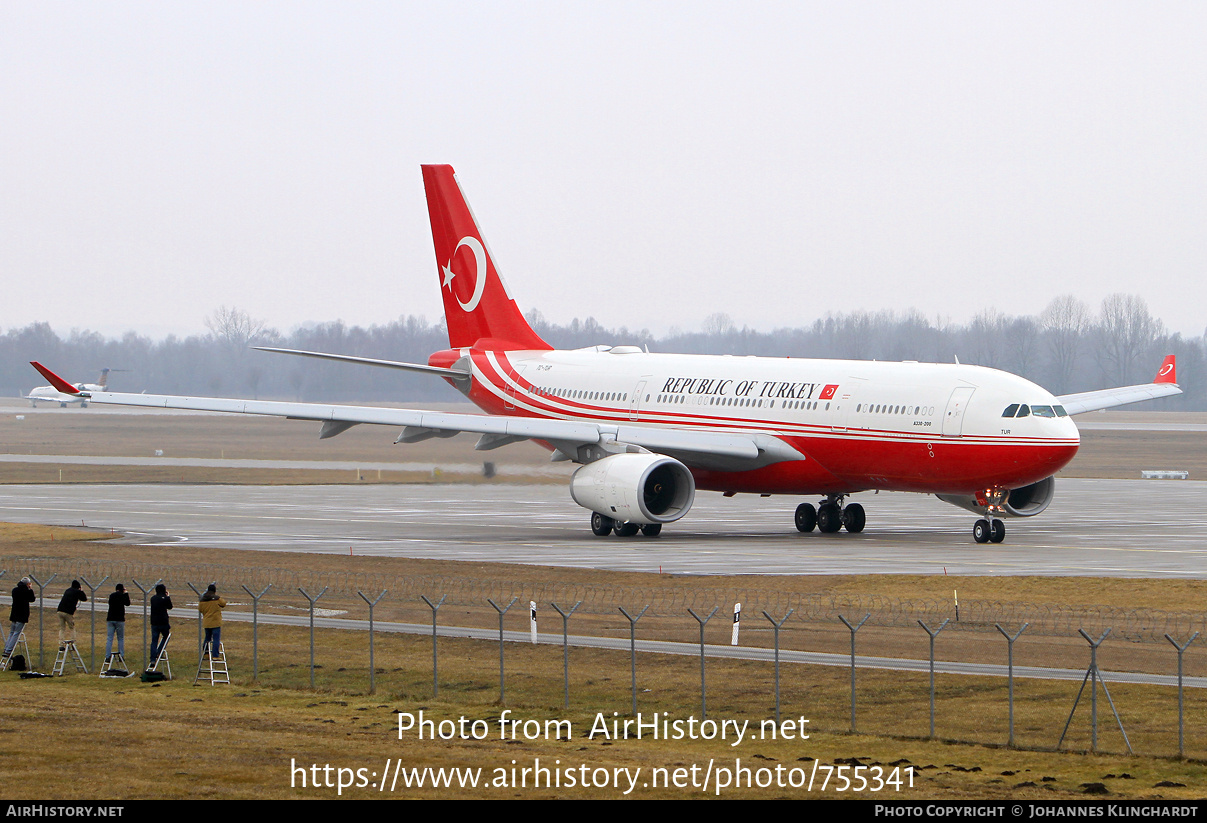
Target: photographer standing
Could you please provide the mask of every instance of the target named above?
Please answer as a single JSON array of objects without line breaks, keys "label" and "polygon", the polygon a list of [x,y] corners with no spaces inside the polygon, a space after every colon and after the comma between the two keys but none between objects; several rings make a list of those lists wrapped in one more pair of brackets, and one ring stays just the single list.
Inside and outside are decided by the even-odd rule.
[{"label": "photographer standing", "polygon": [[57,608],[57,614],[60,622],[59,641],[59,650],[63,650],[69,643],[74,645],[75,640],[74,625],[74,616],[79,603],[87,601],[87,596],[82,590],[81,585],[78,580],[73,580],[70,587],[66,590]]},{"label": "photographer standing", "polygon": [[28,623],[30,614],[30,604],[34,602],[36,598],[28,577],[23,577],[12,591],[12,604],[10,612],[10,632],[4,648],[4,656],[11,655],[19,639],[24,626]]},{"label": "photographer standing", "polygon": [[156,594],[150,599],[150,622],[152,633],[152,639],[150,655],[150,664],[153,665],[158,659],[170,635],[170,625],[168,611],[174,607],[165,584],[160,583],[155,586]]},{"label": "photographer standing", "polygon": [[108,597],[107,628],[107,637],[105,655],[105,661],[110,662],[115,634],[118,641],[118,652],[124,661],[124,642],[125,608],[131,605],[129,594],[122,583],[117,583],[114,592]]},{"label": "photographer standing", "polygon": [[227,605],[227,601],[219,596],[216,591],[216,584],[211,583],[197,605],[201,615],[205,632],[204,643],[209,646],[211,656],[217,656],[220,650],[221,639],[222,609]]}]

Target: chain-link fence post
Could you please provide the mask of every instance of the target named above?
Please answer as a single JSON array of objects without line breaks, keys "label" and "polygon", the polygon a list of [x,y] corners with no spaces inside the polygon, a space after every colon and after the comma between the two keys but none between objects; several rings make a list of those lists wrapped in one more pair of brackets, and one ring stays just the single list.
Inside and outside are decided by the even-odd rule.
[{"label": "chain-link fence post", "polygon": [[149,658],[148,633],[148,624],[149,620],[147,595],[149,591],[162,581],[162,577],[149,587],[145,587],[132,577],[131,581],[135,587],[139,589],[143,596],[143,643],[142,647],[143,661],[143,670],[149,669],[152,663]]},{"label": "chain-link fence post", "polygon": [[1000,625],[995,623],[995,627],[1006,639],[1008,643],[1008,711],[1009,720],[1008,747],[1013,748],[1015,744],[1014,731],[1014,695],[1013,672],[1013,644],[1029,626],[1029,623],[1024,623],[1015,635],[1011,636]]},{"label": "chain-link fence post", "polygon": [[258,595],[254,593],[245,585],[241,584],[242,588],[253,600],[253,681],[258,680],[258,604],[260,599],[273,587],[270,582]]},{"label": "chain-link fence post", "polygon": [[702,723],[706,718],[706,700],[705,677],[704,631],[705,624],[717,613],[719,607],[714,607],[710,613],[705,618],[701,618],[689,607],[688,611],[699,624],[700,650],[701,697],[702,714],[701,719]]},{"label": "chain-link fence post", "polygon": [[930,691],[930,725],[929,736],[932,740],[935,736],[935,692],[934,669],[935,658],[934,649],[935,638],[943,629],[950,620],[946,619],[933,631],[921,620],[916,621],[929,635],[929,669]]},{"label": "chain-link fence post", "polygon": [[780,694],[779,630],[795,610],[790,608],[786,615],[778,622],[765,610],[761,613],[774,626],[775,687],[776,709],[776,723],[778,728],[780,721],[780,709],[781,705]]},{"label": "chain-link fence post", "polygon": [[1179,758],[1184,758],[1184,740],[1183,685],[1183,653],[1199,635],[1199,632],[1195,632],[1184,645],[1180,645],[1167,633],[1163,636],[1177,649],[1178,659],[1178,734]]},{"label": "chain-link fence post", "polygon": [[314,617],[315,604],[329,588],[325,586],[316,596],[312,597],[302,588],[298,586],[298,591],[306,597],[309,603],[310,658],[309,665],[310,679],[310,689],[315,688],[315,676],[314,672],[315,666]]},{"label": "chain-link fence post", "polygon": [[369,608],[369,651],[370,673],[370,685],[369,694],[375,694],[375,669],[374,646],[374,615],[373,610],[377,603],[387,594],[387,590],[383,590],[375,600],[371,601],[361,592],[357,589],[357,594],[365,601]]},{"label": "chain-link fence post", "polygon": [[637,713],[637,692],[635,674],[635,626],[638,620],[645,614],[649,607],[648,603],[636,617],[631,616],[623,607],[618,607],[620,612],[626,617],[630,623],[630,637],[631,671],[632,713],[635,717]]},{"label": "chain-link fence post", "polygon": [[551,605],[561,616],[563,620],[563,651],[564,685],[564,707],[569,709],[568,666],[568,618],[578,609],[582,602],[580,599],[573,605],[568,612],[562,610],[555,602],[551,602]]},{"label": "chain-link fence post", "polygon": [[447,594],[443,594],[438,602],[434,604],[424,595],[420,596],[432,611],[432,648],[433,670],[433,698],[438,697],[438,679],[437,674],[438,670],[437,649],[437,612],[439,608],[445,601]]},{"label": "chain-link fence post", "polygon": [[90,589],[90,641],[91,645],[90,666],[94,671],[96,667],[95,660],[96,641],[95,634],[96,589],[103,585],[109,579],[109,575],[107,575],[95,585],[89,582],[87,578],[80,574],[79,579]]},{"label": "chain-link fence post", "polygon": [[[198,598],[197,622],[198,634],[198,642],[197,646],[199,661],[200,661],[204,646],[204,640],[203,617],[200,608],[200,600],[202,596],[202,590],[199,589],[190,582],[186,581],[186,585],[188,585],[190,589],[194,591]],[[212,656],[216,656],[218,650],[212,650]]]},{"label": "chain-link fence post", "polygon": [[499,647],[500,685],[500,705],[505,704],[504,667],[503,616],[517,601],[519,597],[513,597],[507,607],[501,609],[493,600],[488,598],[487,601],[498,613],[499,617]]},{"label": "chain-link fence post", "polygon": [[28,575],[33,582],[38,585],[39,591],[38,599],[39,603],[39,670],[44,669],[44,614],[45,610],[44,599],[44,588],[52,582],[57,577],[57,573],[51,575],[44,583],[39,581],[32,573]]},{"label": "chain-link fence post", "polygon": [[868,611],[858,625],[853,626],[841,613],[838,617],[850,631],[851,636],[850,647],[850,669],[851,691],[851,733],[853,734],[857,732],[856,723],[856,646],[855,637],[856,633],[866,622],[872,614]]}]

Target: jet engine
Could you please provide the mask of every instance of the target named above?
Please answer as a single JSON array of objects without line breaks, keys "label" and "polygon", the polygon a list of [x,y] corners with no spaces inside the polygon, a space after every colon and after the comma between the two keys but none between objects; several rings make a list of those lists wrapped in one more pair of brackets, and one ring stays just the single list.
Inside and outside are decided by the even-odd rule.
[{"label": "jet engine", "polygon": [[675,521],[687,513],[694,501],[695,482],[688,468],[682,463],[669,457],[653,454],[617,454],[582,466],[573,475],[570,488],[572,499],[581,506],[618,521],[639,524],[661,524]]},{"label": "jet engine", "polygon": [[[1054,495],[1055,478],[1053,476],[1029,485],[1011,490],[1007,495],[1003,506],[1006,514],[1016,517],[1028,517],[1040,514],[1050,505]],[[985,506],[978,503],[975,496],[938,494],[937,497],[943,501],[978,514],[985,514]]]}]

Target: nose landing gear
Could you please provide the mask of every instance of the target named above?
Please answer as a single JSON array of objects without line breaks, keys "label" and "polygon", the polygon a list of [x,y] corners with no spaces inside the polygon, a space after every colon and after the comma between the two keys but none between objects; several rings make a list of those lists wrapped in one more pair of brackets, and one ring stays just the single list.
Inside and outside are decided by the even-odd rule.
[{"label": "nose landing gear", "polygon": [[991,489],[985,491],[982,499],[979,495],[977,500],[985,505],[987,517],[976,521],[973,528],[974,541],[979,544],[990,543],[999,544],[1004,541],[1006,530],[1003,521],[992,515],[1003,513],[1008,490],[1002,489]]},{"label": "nose landing gear", "polygon": [[980,544],[989,543],[999,543],[1003,542],[1005,535],[1005,527],[1003,522],[999,519],[995,518],[991,520],[985,518],[976,521],[973,528],[974,541]]}]

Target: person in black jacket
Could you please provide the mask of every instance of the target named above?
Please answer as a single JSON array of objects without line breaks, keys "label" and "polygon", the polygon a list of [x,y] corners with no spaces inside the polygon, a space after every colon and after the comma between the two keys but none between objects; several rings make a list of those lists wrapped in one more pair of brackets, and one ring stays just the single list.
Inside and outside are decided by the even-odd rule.
[{"label": "person in black jacket", "polygon": [[124,660],[124,642],[125,608],[131,605],[129,594],[122,583],[117,583],[114,592],[108,597],[107,628],[107,636],[105,656],[106,662],[110,661],[115,634],[118,641],[118,652]]},{"label": "person in black jacket", "polygon": [[168,612],[174,607],[165,585],[160,583],[155,586],[156,594],[150,599],[150,623],[152,631],[152,642],[150,660],[152,664],[157,660],[170,634],[170,626]]},{"label": "person in black jacket", "polygon": [[77,605],[81,602],[87,601],[87,596],[82,590],[81,585],[78,580],[73,580],[71,586],[65,592],[57,609],[57,613],[60,621],[59,644],[61,650],[69,643],[75,644],[74,628],[74,617]]},{"label": "person in black jacket", "polygon": [[10,655],[19,639],[24,626],[28,623],[30,614],[30,605],[36,599],[28,577],[23,577],[12,591],[12,604],[10,612],[10,632],[4,648],[4,655]]}]

